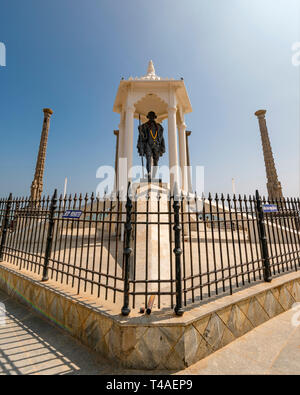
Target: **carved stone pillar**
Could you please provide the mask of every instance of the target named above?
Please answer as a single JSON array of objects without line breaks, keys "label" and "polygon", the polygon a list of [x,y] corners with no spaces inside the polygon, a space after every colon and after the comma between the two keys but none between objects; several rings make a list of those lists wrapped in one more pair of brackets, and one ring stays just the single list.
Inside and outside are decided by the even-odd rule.
[{"label": "carved stone pillar", "polygon": [[275,166],[272,150],[269,137],[265,118],[266,110],[258,110],[255,114],[258,118],[261,136],[265,164],[267,179],[267,188],[269,197],[273,199],[283,197],[281,184],[278,180],[277,172]]},{"label": "carved stone pillar", "polygon": [[44,118],[41,137],[38,155],[36,165],[34,178],[31,187],[31,200],[39,200],[41,197],[43,189],[43,178],[44,174],[45,162],[47,148],[47,144],[50,125],[50,118],[53,112],[50,108],[44,108],[43,110],[44,114]]}]

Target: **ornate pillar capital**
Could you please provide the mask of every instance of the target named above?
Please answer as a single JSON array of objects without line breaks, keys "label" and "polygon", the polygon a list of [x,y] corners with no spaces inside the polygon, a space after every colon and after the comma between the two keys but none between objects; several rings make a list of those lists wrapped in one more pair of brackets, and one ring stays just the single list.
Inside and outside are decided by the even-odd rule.
[{"label": "ornate pillar capital", "polygon": [[265,115],[267,111],[265,110],[259,110],[255,112],[255,116],[259,117],[257,118],[260,119],[264,119],[265,117]]},{"label": "ornate pillar capital", "polygon": [[168,109],[168,114],[172,114],[176,113],[177,110],[176,106],[169,106]]},{"label": "ornate pillar capital", "polygon": [[131,104],[130,104],[126,106],[126,112],[128,113],[132,113],[132,115],[135,111],[135,106]]},{"label": "ornate pillar capital", "polygon": [[49,116],[49,117],[53,114],[53,110],[49,108],[44,108],[43,111],[45,115],[45,116]]}]

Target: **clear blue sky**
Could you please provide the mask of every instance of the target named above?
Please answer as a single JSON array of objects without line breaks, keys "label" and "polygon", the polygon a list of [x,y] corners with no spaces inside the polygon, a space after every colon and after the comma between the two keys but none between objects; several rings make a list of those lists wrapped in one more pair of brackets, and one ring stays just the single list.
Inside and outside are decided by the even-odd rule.
[{"label": "clear blue sky", "polygon": [[[185,118],[188,128],[192,133],[190,144],[192,165],[205,165],[205,190],[213,192],[231,192],[231,177],[235,178],[237,192],[253,194],[256,188],[265,193],[265,172],[257,120],[253,114],[259,108],[267,109],[267,122],[279,177],[286,195],[299,196],[299,79],[300,69],[291,64],[292,44],[300,40],[300,2],[296,0],[109,0],[6,0],[0,0],[0,41],[7,46],[7,66],[0,69],[0,196],[5,196],[11,191],[16,195],[28,194],[33,176],[43,118],[42,107],[51,107],[54,111],[51,122],[45,174],[45,193],[51,193],[56,186],[62,192],[65,175],[69,178],[68,192],[94,192],[97,186],[96,171],[99,165],[114,164],[115,138],[112,131],[118,127],[119,116],[111,111],[121,76],[140,76],[145,74],[149,59],[153,60],[157,74],[163,77],[184,78],[194,111]],[[138,156],[134,162],[139,165]]]}]

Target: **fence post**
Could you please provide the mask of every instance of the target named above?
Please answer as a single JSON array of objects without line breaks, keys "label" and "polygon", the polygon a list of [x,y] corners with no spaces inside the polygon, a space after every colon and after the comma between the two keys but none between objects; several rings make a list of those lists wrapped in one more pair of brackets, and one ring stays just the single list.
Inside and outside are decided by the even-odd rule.
[{"label": "fence post", "polygon": [[123,253],[125,257],[125,265],[124,272],[125,270],[124,276],[125,274],[124,281],[124,303],[121,311],[123,316],[128,316],[130,312],[129,303],[129,284],[130,262],[130,257],[132,252],[132,248],[130,247],[132,226],[131,222],[132,208],[132,199],[130,187],[130,181],[128,184],[127,194],[126,211],[125,235],[125,244]]},{"label": "fence post", "polygon": [[271,282],[272,280],[269,256],[267,242],[265,225],[264,220],[264,215],[262,207],[262,203],[258,190],[256,190],[256,202],[258,217],[258,222],[259,238],[261,249],[263,264],[263,273],[264,281],[267,282]]},{"label": "fence post", "polygon": [[57,189],[55,189],[54,193],[51,200],[49,215],[49,221],[47,237],[45,253],[44,261],[43,274],[42,281],[46,281],[49,279],[48,274],[48,270],[49,260],[51,252],[53,236],[54,222],[54,214],[57,207]]},{"label": "fence post", "polygon": [[174,213],[174,226],[173,228],[175,233],[175,237],[174,239],[175,243],[175,247],[173,251],[175,255],[176,285],[176,305],[174,309],[176,315],[181,316],[183,315],[184,311],[182,307],[182,286],[181,263],[181,257],[182,251],[180,243],[181,228],[179,216],[180,205],[179,200],[179,195],[177,187],[177,184],[175,184],[174,191],[174,201],[173,205]]},{"label": "fence post", "polygon": [[7,201],[6,206],[3,223],[2,230],[2,234],[0,248],[0,262],[3,261],[3,257],[4,253],[3,252],[6,242],[7,231],[9,223],[9,219],[10,211],[12,203],[12,194],[11,192]]}]

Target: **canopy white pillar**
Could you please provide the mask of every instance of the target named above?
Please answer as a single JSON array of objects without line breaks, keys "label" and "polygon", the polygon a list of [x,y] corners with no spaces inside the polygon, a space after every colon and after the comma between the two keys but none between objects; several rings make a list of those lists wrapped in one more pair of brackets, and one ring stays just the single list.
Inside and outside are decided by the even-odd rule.
[{"label": "canopy white pillar", "polygon": [[120,183],[119,177],[120,179],[120,174],[119,170],[120,168],[120,164],[122,167],[122,163],[120,163],[120,158],[124,158],[124,144],[125,138],[124,133],[125,135],[125,129],[124,114],[125,113],[121,112],[120,117],[119,130],[118,137],[117,142],[118,140],[117,155],[115,169],[115,192],[119,191]]},{"label": "canopy white pillar", "polygon": [[184,122],[178,127],[179,141],[179,155],[180,159],[181,177],[181,188],[184,192],[188,192],[187,171],[187,162],[186,151],[187,153],[186,146],[186,125]]},{"label": "canopy white pillar", "polygon": [[124,153],[125,135],[125,121],[124,112],[121,112],[120,116],[119,131],[119,148],[118,146],[119,157],[124,157]]},{"label": "canopy white pillar", "polygon": [[134,121],[134,117],[135,107],[131,105],[132,106],[127,106],[125,116],[125,131],[124,138],[125,136],[124,147],[124,157],[127,158],[127,176],[128,180],[130,178],[129,173],[131,169],[132,165],[133,149],[133,135]]},{"label": "canopy white pillar", "polygon": [[178,162],[177,136],[176,129],[177,131],[176,122],[176,107],[168,107],[168,138],[169,158],[170,180],[170,189],[173,193],[174,186],[176,182],[178,187],[179,185]]}]

